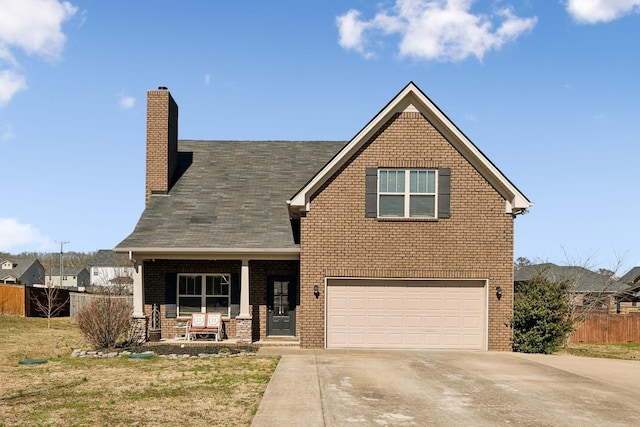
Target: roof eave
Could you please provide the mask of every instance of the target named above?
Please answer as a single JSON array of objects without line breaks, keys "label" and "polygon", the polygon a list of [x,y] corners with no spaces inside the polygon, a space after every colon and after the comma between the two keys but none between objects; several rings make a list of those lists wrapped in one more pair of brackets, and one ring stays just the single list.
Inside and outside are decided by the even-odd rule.
[{"label": "roof eave", "polygon": [[237,260],[241,259],[262,260],[295,260],[299,259],[300,253],[300,248],[267,248],[263,249],[259,248],[173,248],[151,247],[118,247],[113,250],[118,253],[128,253],[130,259],[138,261],[159,259],[198,260]]}]

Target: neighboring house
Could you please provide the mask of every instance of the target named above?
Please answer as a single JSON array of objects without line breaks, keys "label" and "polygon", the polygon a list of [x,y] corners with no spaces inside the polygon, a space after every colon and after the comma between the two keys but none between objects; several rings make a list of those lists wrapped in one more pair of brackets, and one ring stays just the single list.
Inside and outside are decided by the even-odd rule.
[{"label": "neighboring house", "polygon": [[117,253],[112,250],[98,250],[91,260],[90,264],[91,286],[125,286],[129,288],[133,286],[133,277],[135,270],[134,266],[127,254],[121,253]]},{"label": "neighboring house", "polygon": [[44,268],[37,257],[31,256],[18,255],[13,256],[9,259],[0,260],[0,283],[9,284],[22,284],[30,286],[44,284],[45,273]]},{"label": "neighboring house", "polygon": [[162,337],[174,337],[176,322],[188,320],[193,311],[222,311],[228,337],[249,343],[289,337],[305,348],[430,348],[511,350],[511,320],[513,309],[513,252],[514,218],[532,204],[420,89],[410,82],[349,142],[295,141],[178,141],[178,107],[165,87],[148,92],[146,206],[133,232],[114,248],[136,262],[134,282],[134,316],[144,321],[156,304],[160,311]]},{"label": "neighboring house", "polygon": [[90,273],[85,267],[63,267],[62,274],[62,281],[60,277],[60,267],[53,267],[49,270],[47,270],[46,277],[46,284],[56,287],[69,288],[76,288],[79,290],[84,290],[84,288],[90,285]]},{"label": "neighboring house", "polygon": [[[0,260],[0,313],[5,314],[31,317],[32,316],[42,316],[35,301],[36,298],[42,300],[44,291],[43,288],[48,278],[45,274],[45,268],[35,256],[29,256],[19,255],[6,259]],[[68,315],[68,303],[61,315],[62,316]],[[61,291],[61,298],[66,298],[68,291]]]},{"label": "neighboring house", "polygon": [[543,263],[519,267],[515,270],[514,279],[516,286],[520,282],[527,282],[539,275],[550,281],[560,282],[566,280],[569,284],[569,291],[572,296],[572,303],[581,306],[589,306],[606,311],[617,312],[621,311],[620,301],[627,295],[628,283],[616,277],[597,273],[580,266],[559,266],[552,263]]},{"label": "neighboring house", "polygon": [[619,305],[618,310],[622,312],[640,312],[640,266],[635,266],[619,279],[619,282],[626,287],[621,289],[621,294],[618,303]]}]

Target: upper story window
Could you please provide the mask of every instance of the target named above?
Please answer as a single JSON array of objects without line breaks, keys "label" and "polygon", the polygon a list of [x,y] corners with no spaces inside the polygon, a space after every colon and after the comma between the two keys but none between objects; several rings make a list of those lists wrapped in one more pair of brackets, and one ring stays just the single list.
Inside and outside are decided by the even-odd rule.
[{"label": "upper story window", "polygon": [[435,218],[437,210],[437,171],[429,169],[378,169],[378,217],[421,218]]},{"label": "upper story window", "polygon": [[451,199],[451,169],[447,167],[431,168],[420,168],[408,169],[393,167],[380,168],[368,167],[365,172],[365,218],[423,220],[446,219],[451,218],[451,211],[450,207]]}]

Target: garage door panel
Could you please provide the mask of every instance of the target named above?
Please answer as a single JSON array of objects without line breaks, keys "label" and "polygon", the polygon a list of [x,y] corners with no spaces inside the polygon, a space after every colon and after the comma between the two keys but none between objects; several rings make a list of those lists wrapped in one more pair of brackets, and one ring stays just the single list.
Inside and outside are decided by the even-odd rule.
[{"label": "garage door panel", "polygon": [[409,296],[409,299],[406,300],[406,310],[409,311],[415,310],[416,311],[420,311],[420,312],[424,311],[424,307],[426,306],[424,298],[418,295],[414,296]]},{"label": "garage door panel", "polygon": [[379,328],[381,329],[385,327],[385,321],[384,317],[380,316],[368,316],[367,323],[367,325],[371,328]]},{"label": "garage door panel", "polygon": [[463,319],[463,326],[468,329],[477,329],[481,327],[483,322],[482,323],[482,318],[479,316],[465,316]]},{"label": "garage door panel", "polygon": [[392,297],[387,299],[387,309],[390,310],[402,310],[404,307],[404,299]]},{"label": "garage door panel", "polygon": [[352,328],[364,328],[366,325],[366,316],[364,315],[350,315],[352,316],[348,316],[349,322],[348,321],[348,326]]},{"label": "garage door panel", "polygon": [[457,316],[445,316],[443,320],[443,327],[447,329],[456,329],[456,330],[461,328],[463,323],[461,318]]},{"label": "garage door panel", "polygon": [[457,311],[463,309],[463,302],[459,299],[446,298],[443,302],[443,306],[445,310],[455,310]]},{"label": "garage door panel", "polygon": [[365,298],[360,298],[357,297],[349,299],[349,303],[348,308],[351,310],[360,310],[366,308],[367,308],[367,303]]},{"label": "garage door panel", "polygon": [[384,298],[380,297],[373,297],[375,298],[370,298],[368,301],[368,308],[371,310],[381,310],[385,308],[386,304],[386,302]]},{"label": "garage door panel", "polygon": [[423,319],[421,316],[409,315],[405,317],[406,321],[406,327],[411,328],[416,328],[420,327],[420,329],[423,325]]},{"label": "garage door panel", "polygon": [[367,282],[352,280],[330,280],[327,289],[327,347],[398,348],[442,348],[485,349],[486,324],[485,289],[483,281],[465,282],[438,282],[434,285],[427,281],[413,282],[401,281]]},{"label": "garage door panel", "polygon": [[425,306],[425,310],[430,311],[436,311],[441,309],[442,304],[440,299],[428,298],[427,297]]}]

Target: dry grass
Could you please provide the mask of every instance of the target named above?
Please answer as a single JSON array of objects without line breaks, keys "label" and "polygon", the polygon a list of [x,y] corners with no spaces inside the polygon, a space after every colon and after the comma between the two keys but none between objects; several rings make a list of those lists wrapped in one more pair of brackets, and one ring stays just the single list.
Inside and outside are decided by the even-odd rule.
[{"label": "dry grass", "polygon": [[[155,426],[160,425],[207,426],[249,426],[277,363],[277,359],[255,356],[197,359],[179,359],[159,358],[136,360],[126,358],[104,359],[82,359],[69,357],[74,348],[89,348],[75,326],[70,324],[68,319],[53,319],[52,329],[46,330],[46,319],[0,316],[0,426],[22,426],[27,425],[50,426]],[[18,365],[21,359],[47,359],[48,363],[40,365]]]},{"label": "dry grass", "polygon": [[571,344],[568,348],[561,351],[563,353],[579,356],[617,359],[632,360],[640,360],[640,343],[629,343],[625,344]]}]

